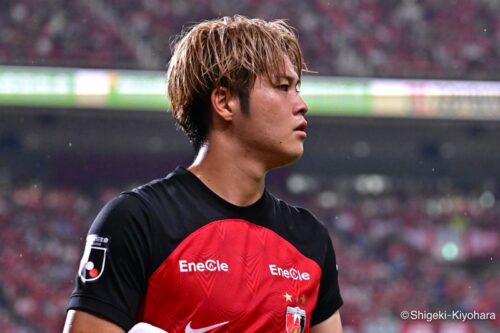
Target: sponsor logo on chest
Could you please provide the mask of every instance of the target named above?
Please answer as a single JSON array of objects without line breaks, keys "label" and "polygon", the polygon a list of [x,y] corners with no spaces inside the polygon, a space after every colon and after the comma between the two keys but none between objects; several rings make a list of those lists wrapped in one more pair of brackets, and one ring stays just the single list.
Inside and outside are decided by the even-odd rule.
[{"label": "sponsor logo on chest", "polygon": [[179,260],[179,268],[180,272],[184,273],[191,272],[229,272],[229,266],[227,263],[212,259],[208,259],[202,262],[198,262],[183,260]]},{"label": "sponsor logo on chest", "polygon": [[278,266],[274,264],[270,264],[269,267],[270,272],[272,276],[278,276],[283,278],[288,279],[303,281],[307,281],[311,279],[311,278],[310,274],[306,272],[302,272],[299,270],[295,268],[290,268],[286,269]]}]

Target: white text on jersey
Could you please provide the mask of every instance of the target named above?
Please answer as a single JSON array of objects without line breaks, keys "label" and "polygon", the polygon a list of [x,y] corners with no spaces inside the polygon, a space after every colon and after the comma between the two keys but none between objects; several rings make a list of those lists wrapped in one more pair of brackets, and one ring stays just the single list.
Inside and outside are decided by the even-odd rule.
[{"label": "white text on jersey", "polygon": [[189,262],[186,260],[179,260],[179,266],[180,272],[206,272],[204,271],[213,272],[228,272],[229,268],[228,264],[224,262],[221,262],[218,260],[209,259],[204,262]]},{"label": "white text on jersey", "polygon": [[310,274],[306,272],[301,272],[298,270],[294,268],[289,269],[285,269],[276,265],[270,263],[269,268],[271,275],[275,276],[279,276],[287,279],[300,280],[300,281],[305,280],[310,280]]}]

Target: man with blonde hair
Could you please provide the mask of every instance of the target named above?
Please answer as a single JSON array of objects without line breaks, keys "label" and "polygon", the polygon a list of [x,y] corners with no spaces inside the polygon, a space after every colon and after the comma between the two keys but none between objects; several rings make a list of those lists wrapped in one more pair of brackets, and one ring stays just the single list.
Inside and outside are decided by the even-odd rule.
[{"label": "man with blonde hair", "polygon": [[307,124],[305,117],[307,106],[299,95],[298,88],[304,67],[302,54],[292,27],[282,20],[270,21],[235,16],[199,23],[179,37],[167,73],[167,91],[175,120],[192,142],[197,157],[188,168],[180,167],[165,177],[121,194],[105,206],[91,226],[68,311],[64,332],[184,332],[188,333],[219,332],[290,332],[337,333],[343,331],[338,310],[342,304],[338,283],[335,254],[327,230],[306,210],[288,205],[268,192],[265,187],[265,175],[272,169],[288,165],[302,156]]}]

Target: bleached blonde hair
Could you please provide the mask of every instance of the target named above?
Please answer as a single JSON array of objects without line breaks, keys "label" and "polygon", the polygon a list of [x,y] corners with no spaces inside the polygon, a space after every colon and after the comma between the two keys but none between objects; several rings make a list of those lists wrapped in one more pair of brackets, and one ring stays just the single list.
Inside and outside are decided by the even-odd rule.
[{"label": "bleached blonde hair", "polygon": [[294,29],[284,20],[267,21],[260,19],[252,19],[237,15],[198,23],[178,36],[173,45],[173,54],[167,70],[167,95],[170,101],[174,118],[179,126],[188,136],[196,152],[206,140],[209,128],[210,110],[211,105],[210,96],[214,89],[223,86],[239,97],[244,110],[248,111],[248,96],[257,76],[263,75],[272,82],[285,75],[285,60],[289,58],[300,79],[304,66],[302,53]]}]

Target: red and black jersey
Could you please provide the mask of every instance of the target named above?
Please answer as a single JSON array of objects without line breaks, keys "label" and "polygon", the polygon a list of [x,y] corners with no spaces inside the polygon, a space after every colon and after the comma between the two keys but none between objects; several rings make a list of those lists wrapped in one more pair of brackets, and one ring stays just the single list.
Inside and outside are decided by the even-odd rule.
[{"label": "red and black jersey", "polygon": [[170,332],[309,332],[309,327],[330,317],[342,304],[338,283],[335,254],[327,230],[306,210],[288,205],[266,191],[258,201],[247,207],[235,206],[216,195],[195,176],[184,168],[179,168],[163,179],[157,180],[120,195],[105,206],[91,226],[69,307],[96,314],[109,320],[128,330],[138,321],[144,321]]}]

